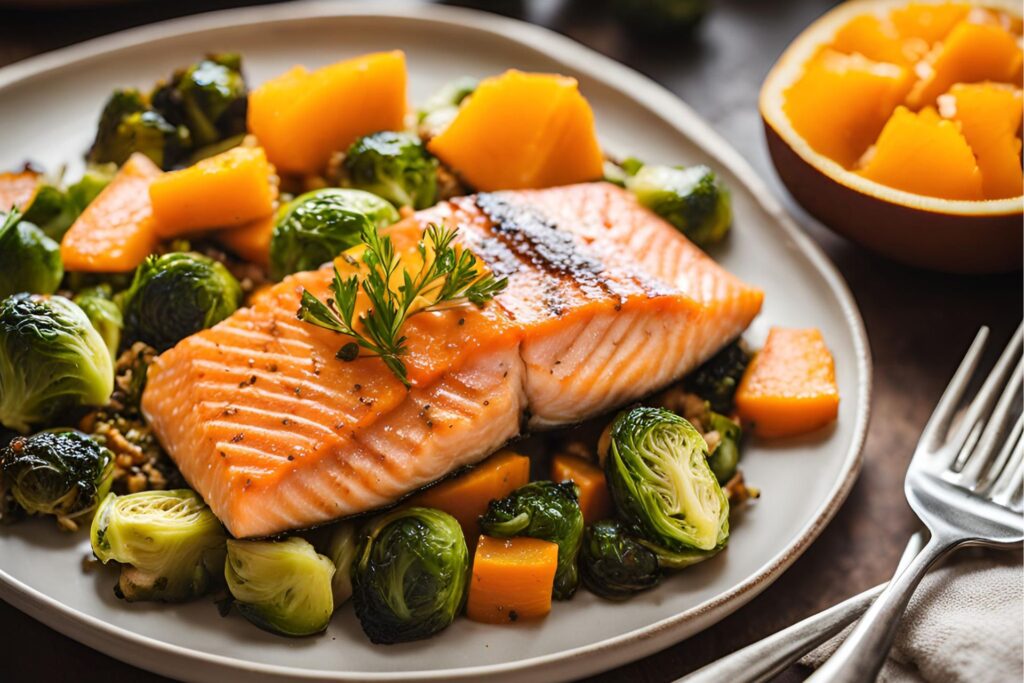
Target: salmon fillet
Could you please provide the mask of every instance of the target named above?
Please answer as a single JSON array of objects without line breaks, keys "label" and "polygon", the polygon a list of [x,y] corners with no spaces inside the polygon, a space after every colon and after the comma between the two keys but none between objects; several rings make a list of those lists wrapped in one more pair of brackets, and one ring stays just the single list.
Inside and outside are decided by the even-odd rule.
[{"label": "salmon fillet", "polygon": [[191,336],[155,359],[141,405],[158,438],[191,484],[236,537],[260,537],[309,526],[387,505],[463,466],[478,462],[527,428],[543,428],[579,421],[650,393],[681,377],[745,329],[761,307],[762,293],[728,274],[665,222],[636,204],[630,194],[612,185],[596,183],[543,190],[481,194],[444,202],[388,229],[397,249],[412,249],[426,224],[443,221],[459,230],[459,239],[497,274],[508,278],[509,286],[483,308],[467,307],[418,315],[407,322],[408,351],[404,359],[412,387],[407,390],[375,357],[342,363],[334,355],[346,338],[295,319],[302,287],[323,298],[331,281],[329,268],[290,276],[214,327]]}]

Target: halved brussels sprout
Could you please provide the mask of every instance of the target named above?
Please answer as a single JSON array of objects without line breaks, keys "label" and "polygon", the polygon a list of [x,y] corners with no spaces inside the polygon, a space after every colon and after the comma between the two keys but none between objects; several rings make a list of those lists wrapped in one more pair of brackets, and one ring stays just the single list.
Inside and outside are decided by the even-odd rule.
[{"label": "halved brussels sprout", "polygon": [[289,636],[303,636],[315,634],[326,629],[334,610],[332,583],[335,567],[331,559],[319,554],[309,542],[299,537],[291,537],[283,541],[260,541],[228,540],[225,575],[229,589],[241,614],[254,624],[268,631]]},{"label": "halved brussels sprout", "polygon": [[119,349],[123,324],[123,319],[120,307],[112,299],[111,286],[105,284],[81,290],[72,300],[83,310],[95,329],[101,336],[110,352],[112,360],[116,359]]},{"label": "halved brussels sprout", "polygon": [[5,215],[0,211],[0,298],[21,292],[40,294],[50,294],[57,290],[63,276],[63,269],[59,244],[47,236],[35,225],[23,219],[22,214],[15,208]]},{"label": "halved brussels sprout", "polygon": [[606,474],[616,507],[624,520],[648,541],[673,552],[708,551],[724,546],[729,535],[729,507],[727,499],[707,462],[707,446],[701,434],[685,419],[663,408],[637,407],[618,416],[612,425],[608,455],[605,464]]},{"label": "halved brussels sprout", "polygon": [[364,531],[352,571],[354,607],[364,631],[373,643],[389,644],[427,638],[450,625],[463,606],[467,587],[469,561],[468,551],[461,527],[451,515],[436,509],[416,507],[398,509],[371,521]]},{"label": "halved brussels sprout", "polygon": [[699,165],[682,168],[647,164],[624,180],[626,188],[635,194],[639,203],[647,207],[672,224],[698,246],[706,247],[722,240],[728,232],[732,221],[731,200],[728,190],[719,182],[713,171],[705,166]]},{"label": "halved brussels sprout", "polygon": [[576,559],[580,546],[584,525],[582,513],[578,501],[578,489],[573,482],[556,483],[549,481],[535,481],[520,487],[504,498],[490,502],[487,512],[480,517],[481,530],[487,535],[499,537],[526,536],[556,543],[558,547],[558,566],[554,580],[553,597],[561,600],[570,598],[576,591],[579,579]]},{"label": "halved brussels sprout", "polygon": [[464,99],[474,92],[478,84],[478,79],[467,76],[463,76],[445,84],[429,97],[417,111],[418,131],[422,138],[428,139],[441,133],[455,118]]},{"label": "halved brussels sprout", "polygon": [[587,588],[599,596],[612,600],[623,600],[638,592],[654,587],[659,581],[661,576],[658,555],[632,537],[620,522],[613,520],[603,520],[595,523],[585,529],[579,559],[581,577]]},{"label": "halved brussels sprout", "polygon": [[708,428],[718,434],[718,442],[708,457],[708,463],[718,482],[723,485],[729,481],[736,473],[740,456],[740,442],[742,434],[740,425],[736,422],[725,416],[710,410],[707,417]]},{"label": "halved brussels sprout", "polygon": [[192,144],[188,128],[171,124],[158,112],[149,107],[144,96],[135,89],[116,90],[105,106],[101,115],[95,140],[87,156],[88,161],[95,164],[114,163],[121,166],[135,151],[144,154],[166,171],[185,159]]},{"label": "halved brussels sprout", "polygon": [[112,560],[121,564],[121,573],[115,593],[127,601],[182,602],[201,596],[220,584],[224,566],[226,534],[219,521],[198,495],[187,489],[165,491],[153,490],[119,496],[112,493],[105,498],[94,516],[90,534],[93,553],[104,565]]},{"label": "halved brussels sprout", "polygon": [[330,535],[327,545],[327,555],[335,565],[336,570],[332,580],[332,590],[335,610],[352,596],[352,568],[358,548],[355,523],[346,521],[335,524],[330,531]]},{"label": "halved brussels sprout", "polygon": [[345,185],[373,193],[384,198],[397,207],[427,208],[436,202],[438,161],[428,152],[425,146],[417,136],[404,132],[382,131],[360,138],[349,147],[343,162]]}]

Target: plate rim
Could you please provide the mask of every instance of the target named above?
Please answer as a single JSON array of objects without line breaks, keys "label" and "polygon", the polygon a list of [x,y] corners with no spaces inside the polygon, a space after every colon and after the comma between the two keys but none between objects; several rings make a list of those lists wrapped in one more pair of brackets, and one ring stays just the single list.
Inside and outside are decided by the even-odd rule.
[{"label": "plate rim", "polygon": [[[479,10],[404,1],[383,6],[370,0],[336,3],[325,0],[309,0],[297,3],[229,9],[177,18],[129,29],[38,55],[0,68],[0,90],[105,56],[161,40],[172,40],[193,32],[341,17],[393,17],[472,28],[476,31],[497,34],[550,56],[640,104],[722,164],[746,186],[758,204],[797,246],[839,301],[845,322],[853,337],[857,375],[856,424],[838,476],[823,502],[791,541],[748,578],[716,596],[682,612],[629,632],[579,647],[517,661],[460,668],[387,672],[354,672],[308,669],[261,663],[195,650],[141,635],[74,609],[23,583],[0,569],[0,598],[66,636],[124,662],[162,674],[176,676],[196,674],[201,680],[223,680],[224,675],[242,673],[267,679],[285,677],[307,681],[408,681],[472,679],[483,676],[506,679],[531,675],[545,680],[583,675],[642,658],[700,632],[746,604],[783,574],[820,534],[845,501],[860,471],[869,420],[872,388],[872,359],[863,319],[845,280],[818,244],[799,228],[747,161],[680,98],[645,75],[550,29]],[[186,672],[172,666],[181,659],[198,668]],[[168,655],[171,667],[158,657],[140,657],[141,652]],[[692,634],[679,633],[691,622],[700,623]]]}]

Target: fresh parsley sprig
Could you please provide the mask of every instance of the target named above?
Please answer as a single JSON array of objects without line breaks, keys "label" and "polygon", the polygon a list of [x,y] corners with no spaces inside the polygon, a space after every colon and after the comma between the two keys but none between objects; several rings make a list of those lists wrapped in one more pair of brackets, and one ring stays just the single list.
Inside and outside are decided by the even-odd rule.
[{"label": "fresh parsley sprig", "polygon": [[[507,286],[507,277],[497,278],[479,268],[476,256],[466,249],[458,249],[452,244],[458,232],[440,224],[429,224],[416,247],[422,264],[414,274],[403,267],[390,237],[381,235],[368,220],[362,227],[361,240],[365,248],[361,257],[366,271],[343,279],[336,266],[330,288],[332,296],[322,301],[304,289],[297,317],[305,322],[352,337],[353,341],[344,344],[335,355],[342,360],[351,361],[363,355],[378,356],[405,386],[410,386],[405,366],[400,357],[405,354],[407,338],[401,333],[405,323],[412,315],[470,304],[481,306]],[[363,314],[355,315],[357,296],[360,289],[365,293],[369,306]],[[401,268],[401,282],[395,290],[391,284]]]}]

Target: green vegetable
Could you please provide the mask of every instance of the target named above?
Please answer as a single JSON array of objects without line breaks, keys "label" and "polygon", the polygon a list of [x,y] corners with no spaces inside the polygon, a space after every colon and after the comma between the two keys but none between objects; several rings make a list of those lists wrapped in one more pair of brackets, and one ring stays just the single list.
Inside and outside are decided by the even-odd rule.
[{"label": "green vegetable", "polygon": [[309,542],[298,537],[291,537],[283,541],[258,541],[228,540],[227,545],[227,558],[225,573],[228,587],[241,614],[255,625],[268,631],[288,636],[303,636],[315,634],[326,629],[334,609],[331,581],[336,568],[329,558],[319,554]]},{"label": "green vegetable", "polygon": [[420,135],[428,139],[437,135],[448,126],[458,113],[459,107],[463,100],[475,91],[479,81],[473,77],[463,76],[445,84],[427,99],[417,113]]},{"label": "green vegetable", "polygon": [[197,63],[176,72],[168,83],[158,86],[152,94],[152,106],[173,124],[185,126],[190,133],[191,141],[195,147],[204,147],[245,133],[248,91],[241,69],[241,58],[236,52],[216,55],[211,55]]},{"label": "green vegetable", "polygon": [[450,625],[463,606],[467,588],[469,562],[468,551],[461,527],[453,517],[439,510],[417,507],[398,509],[371,521],[364,531],[352,571],[354,608],[364,630],[372,642],[389,644],[427,638]]},{"label": "green vegetable", "polygon": [[599,596],[612,600],[623,600],[638,592],[654,587],[659,582],[661,575],[658,557],[654,552],[630,536],[622,524],[615,520],[604,520],[587,527],[584,533],[579,559],[581,577],[587,588]]},{"label": "green vegetable", "polygon": [[578,490],[573,482],[556,483],[548,481],[535,481],[517,489],[503,499],[491,501],[485,514],[480,517],[481,530],[488,535],[498,537],[526,536],[556,543],[558,547],[558,565],[554,581],[553,597],[562,600],[572,597],[578,586],[577,554],[580,547],[584,524],[578,501]]},{"label": "green vegetable", "polygon": [[116,171],[116,165],[112,164],[90,166],[79,181],[65,188],[61,176],[51,180],[41,181],[33,198],[24,215],[24,220],[36,225],[49,237],[55,240],[60,240],[68,229],[89,204],[110,181]]},{"label": "green vegetable", "polygon": [[332,561],[336,569],[332,582],[332,590],[335,609],[346,601],[352,596],[352,566],[354,562],[357,550],[356,528],[354,522],[339,522],[332,527],[327,545],[327,555]]},{"label": "green vegetable", "polygon": [[708,457],[708,464],[720,485],[724,485],[736,474],[740,453],[739,445],[742,434],[741,429],[738,423],[725,416],[710,410],[707,417],[708,427],[712,430],[717,431],[720,439],[718,444]]},{"label": "green vegetable", "polygon": [[49,294],[57,290],[63,276],[63,267],[60,255],[60,246],[30,222],[25,221],[17,209],[13,208],[4,218],[0,226],[0,297],[22,292]]},{"label": "green vegetable", "polygon": [[100,334],[110,353],[112,361],[116,359],[119,349],[123,324],[122,312],[118,305],[112,300],[111,288],[107,283],[80,291],[73,300],[83,311],[89,319],[95,330]]},{"label": "green vegetable", "polygon": [[708,167],[700,165],[683,168],[654,165],[645,165],[633,175],[625,179],[625,186],[636,195],[639,202],[672,224],[698,246],[707,247],[722,240],[730,229],[732,217],[730,195]]},{"label": "green vegetable", "polygon": [[682,34],[686,34],[705,14],[709,5],[708,0],[611,0],[610,9],[615,17],[632,29],[644,35],[667,38],[672,37],[677,38]]},{"label": "green vegetable", "polygon": [[708,551],[724,546],[728,538],[729,505],[725,495],[708,465],[704,438],[687,420],[662,408],[638,407],[618,415],[611,428],[609,452],[605,462],[606,476],[617,510],[630,527],[649,541],[671,552]]},{"label": "green vegetable", "polygon": [[383,228],[399,220],[399,214],[388,202],[371,193],[352,189],[327,188],[303,194],[282,207],[277,215],[270,248],[271,277],[277,281],[294,272],[312,270],[333,259],[344,251],[360,243],[360,236],[365,226]]},{"label": "green vegetable", "polygon": [[711,410],[726,414],[733,412],[735,392],[751,359],[751,354],[746,351],[740,341],[734,341],[722,349],[711,358],[688,375],[684,380],[684,388],[709,402]]},{"label": "green vegetable", "polygon": [[74,530],[76,521],[91,513],[109,490],[112,481],[114,466],[113,454],[88,436],[76,431],[46,431],[27,437],[16,436],[0,453],[0,488],[4,497],[10,496],[20,509],[30,514],[55,515],[62,526]]},{"label": "green vegetable", "polygon": [[119,583],[115,590],[118,596],[130,602],[141,601],[183,602],[203,595],[220,585],[224,570],[226,534],[219,521],[198,495],[187,489],[165,491],[153,490],[119,496],[111,493],[103,501],[93,518],[90,535],[93,553],[104,565],[112,560],[121,564]]},{"label": "green vegetable", "polygon": [[626,187],[627,180],[643,167],[643,162],[633,157],[629,157],[618,163],[605,159],[603,163],[603,179],[606,181],[624,188]]},{"label": "green vegetable", "polygon": [[76,182],[67,187],[67,196],[75,208],[77,218],[84,210],[112,180],[117,170],[117,165],[111,164],[89,165],[81,178]]},{"label": "green vegetable", "polygon": [[79,307],[65,297],[21,294],[11,295],[0,302],[0,424],[25,433],[30,426],[44,423],[67,410],[82,406],[98,406],[106,403],[113,389],[113,372],[110,354],[102,338]]},{"label": "green vegetable", "polygon": [[415,209],[422,209],[433,205],[437,199],[437,176],[438,162],[428,151],[420,139],[413,134],[402,132],[382,131],[357,139],[348,150],[342,163],[347,186],[367,191],[387,199],[396,207],[410,206]]},{"label": "green vegetable", "polygon": [[97,164],[114,163],[121,166],[133,152],[143,153],[159,166],[168,170],[185,160],[192,145],[188,129],[184,126],[171,124],[158,112],[150,108],[142,94],[133,89],[115,91],[105,106],[101,115],[95,140],[87,155],[87,161]]},{"label": "green vegetable", "polygon": [[128,342],[142,341],[162,352],[191,334],[210,327],[232,314],[242,302],[242,291],[237,281],[221,263],[201,255],[187,252],[172,252],[161,256],[150,255],[138,268],[123,303],[125,335]]}]

